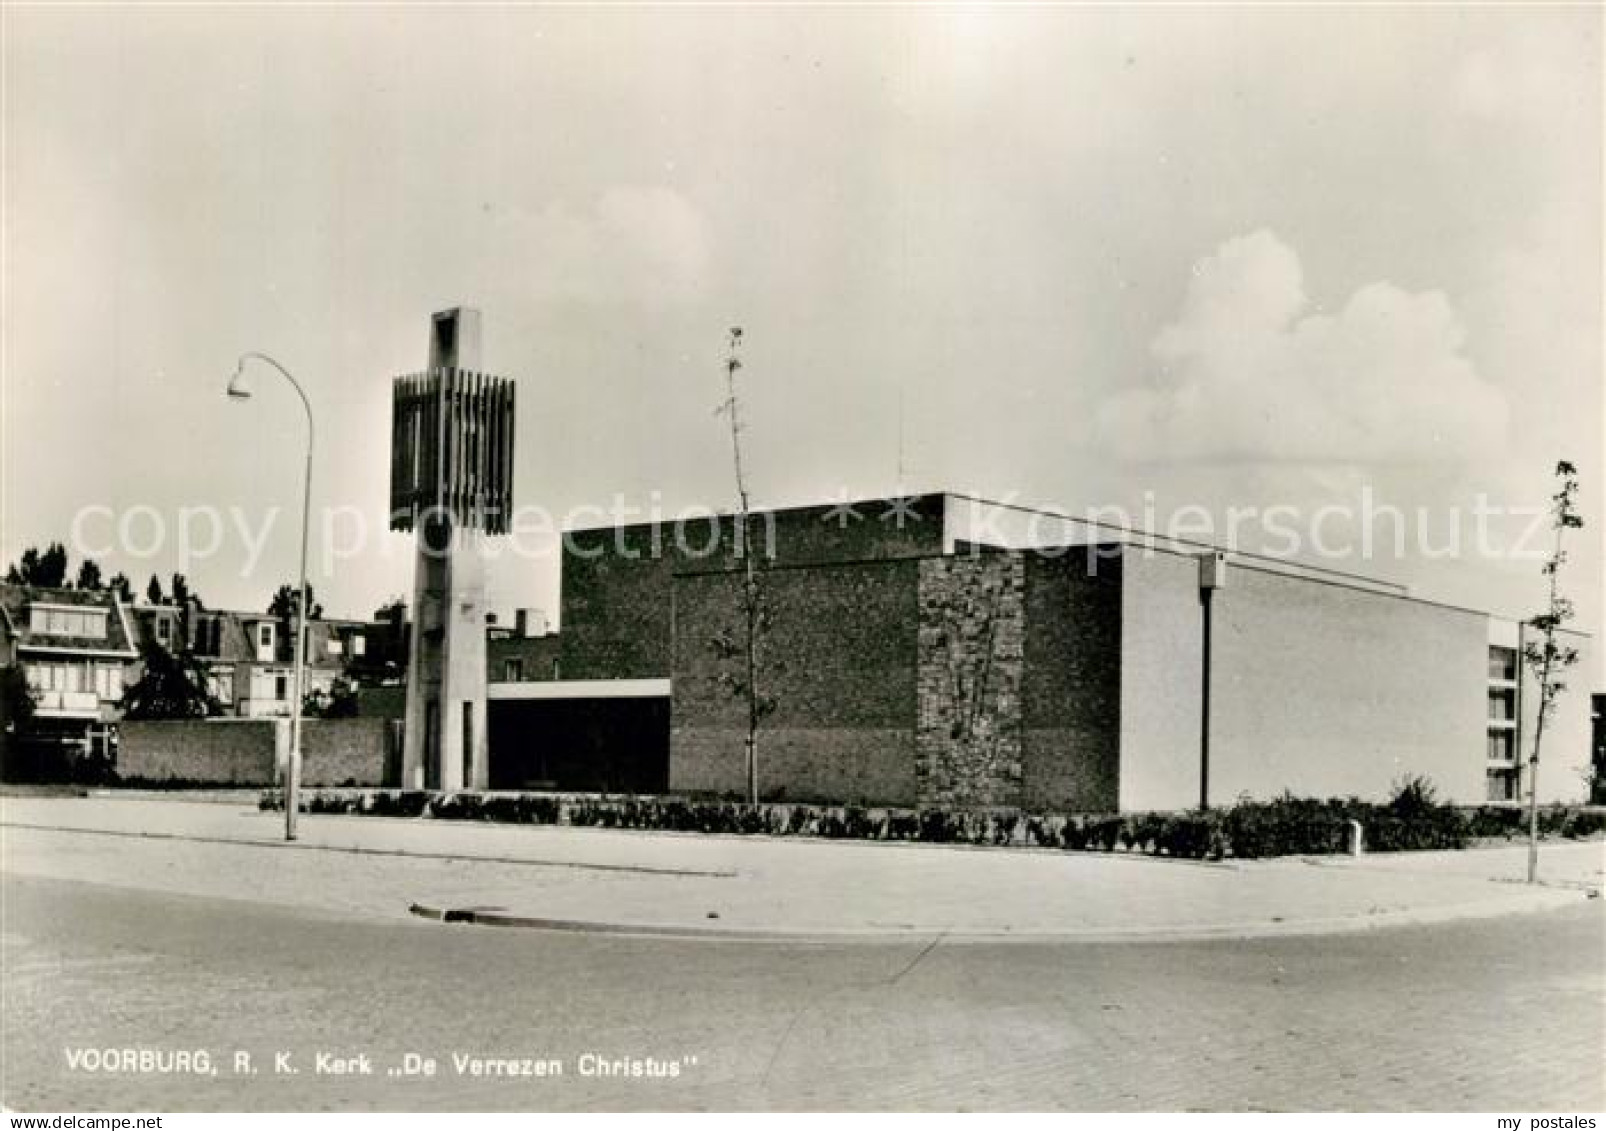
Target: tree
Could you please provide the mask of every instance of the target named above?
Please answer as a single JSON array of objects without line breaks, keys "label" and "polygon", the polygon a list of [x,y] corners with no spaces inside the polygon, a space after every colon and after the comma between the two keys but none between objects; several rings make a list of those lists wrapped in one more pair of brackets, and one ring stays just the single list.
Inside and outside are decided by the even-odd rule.
[{"label": "tree", "polygon": [[48,545],[43,552],[31,547],[24,551],[18,562],[7,569],[6,579],[9,583],[43,587],[60,587],[65,583],[68,566],[68,555],[64,546],[57,541]]},{"label": "tree", "polygon": [[308,717],[329,719],[357,717],[358,712],[358,699],[356,685],[353,680],[345,676],[335,677],[328,693],[314,689],[303,698],[303,715]]},{"label": "tree", "polygon": [[107,589],[116,595],[117,599],[126,604],[132,604],[134,599],[130,581],[124,573],[120,572],[113,576],[107,584]]},{"label": "tree", "polygon": [[141,645],[142,673],[139,679],[126,689],[121,705],[128,719],[141,720],[202,718],[219,713],[221,708],[208,690],[205,670],[193,657],[175,655],[153,641]]},{"label": "tree", "polygon": [[170,596],[173,603],[178,609],[178,638],[185,650],[190,650],[192,641],[191,604],[199,608],[205,608],[198,596],[191,592],[185,575],[176,572],[171,576],[170,587]]},{"label": "tree", "polygon": [[[291,642],[293,656],[298,625],[297,614],[300,605],[299,586],[286,583],[278,587],[267,609],[268,614],[276,617],[279,623],[278,640]],[[307,587],[308,609],[308,621],[322,618],[323,608],[316,602],[313,589],[310,583]]]},{"label": "tree", "polygon": [[11,664],[0,667],[0,732],[13,737],[25,733],[33,718],[38,696],[29,683],[23,665]]},{"label": "tree", "polygon": [[154,573],[148,582],[145,593],[147,603],[151,605],[161,605],[166,603],[160,580]]},{"label": "tree", "polygon": [[98,564],[91,559],[86,559],[80,564],[75,581],[75,587],[80,590],[91,591],[99,591],[103,588],[102,571]]},{"label": "tree", "polygon": [[[299,604],[299,585],[283,584],[276,591],[267,609],[267,613],[278,618],[282,621],[294,620]],[[307,588],[309,607],[309,620],[317,620],[323,616],[322,606],[316,602],[313,587],[309,584]]]},{"label": "tree", "polygon": [[732,443],[734,476],[738,502],[734,549],[742,564],[741,605],[743,638],[740,645],[721,634],[711,641],[716,654],[725,660],[734,660],[739,653],[743,661],[744,674],[722,673],[721,681],[743,699],[746,709],[746,732],[744,742],[748,803],[755,805],[759,802],[759,731],[762,719],[774,710],[774,700],[763,695],[760,684],[761,641],[768,623],[758,563],[751,540],[750,501],[744,470],[741,436],[743,432],[736,378],[742,367],[739,355],[743,332],[739,326],[729,330],[727,356],[724,364],[728,395],[718,411],[729,419]]},{"label": "tree", "polygon": [[1563,676],[1579,659],[1578,648],[1557,641],[1558,634],[1574,614],[1573,603],[1559,592],[1559,573],[1568,556],[1563,546],[1565,532],[1584,526],[1576,504],[1578,486],[1576,468],[1568,461],[1559,461],[1554,472],[1561,485],[1551,497],[1551,524],[1554,534],[1553,551],[1541,569],[1549,584],[1547,609],[1526,622],[1538,633],[1537,639],[1525,636],[1522,656],[1533,675],[1539,694],[1533,749],[1528,764],[1529,824],[1528,883],[1537,882],[1538,852],[1538,771],[1546,723],[1554,714],[1557,697],[1567,686]]}]

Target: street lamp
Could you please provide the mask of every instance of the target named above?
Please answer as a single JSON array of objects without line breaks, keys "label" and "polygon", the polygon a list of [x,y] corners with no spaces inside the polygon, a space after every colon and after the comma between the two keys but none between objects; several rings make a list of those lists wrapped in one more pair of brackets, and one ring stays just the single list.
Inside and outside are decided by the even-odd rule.
[{"label": "street lamp", "polygon": [[252,395],[245,381],[245,367],[248,360],[257,359],[277,370],[292,386],[300,398],[306,414],[307,436],[301,531],[299,589],[294,657],[290,749],[284,774],[285,837],[287,841],[295,841],[301,769],[301,739],[308,594],[307,575],[307,557],[314,428],[311,406],[299,383],[280,363],[263,353],[247,352],[239,358],[235,372],[227,388],[227,394],[231,399],[246,400]]}]

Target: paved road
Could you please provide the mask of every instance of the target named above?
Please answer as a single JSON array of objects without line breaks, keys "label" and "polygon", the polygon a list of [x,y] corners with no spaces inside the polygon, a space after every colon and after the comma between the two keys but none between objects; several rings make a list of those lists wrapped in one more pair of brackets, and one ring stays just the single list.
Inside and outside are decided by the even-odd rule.
[{"label": "paved road", "polygon": [[[1606,1102],[1600,1067],[1606,1046],[1606,915],[1599,900],[1534,915],[1321,937],[1140,945],[950,944],[807,945],[666,941],[433,924],[10,874],[0,879],[5,1000],[0,1100],[13,1109],[575,1109],[888,1108],[1601,1110]],[[69,1069],[68,1051],[89,1048],[207,1049],[218,1075],[105,1074]],[[458,1075],[452,1053],[503,1058],[556,1058],[563,1076],[513,1079]],[[675,1078],[581,1076],[586,1056],[680,1064]],[[375,1076],[315,1075],[317,1052],[370,1055]],[[437,1060],[435,1077],[388,1077],[409,1052]],[[257,1074],[234,1074],[234,1051],[250,1053]],[[300,1075],[274,1074],[274,1053],[283,1051]]]}]

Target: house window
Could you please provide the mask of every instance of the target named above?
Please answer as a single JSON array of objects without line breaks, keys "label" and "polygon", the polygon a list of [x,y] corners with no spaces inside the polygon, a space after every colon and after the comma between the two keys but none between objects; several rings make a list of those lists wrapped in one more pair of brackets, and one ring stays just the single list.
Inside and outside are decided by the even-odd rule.
[{"label": "house window", "polygon": [[1517,654],[1515,649],[1491,645],[1489,652],[1488,676],[1491,681],[1514,682],[1517,677]]},{"label": "house window", "polygon": [[32,606],[29,613],[30,631],[43,635],[99,639],[104,639],[106,635],[106,614],[104,610],[92,609],[67,609],[44,606]]},{"label": "house window", "polygon": [[359,633],[353,635],[351,639],[352,654],[357,657],[365,656],[365,636]]},{"label": "house window", "polygon": [[1514,689],[1491,688],[1488,692],[1488,719],[1499,721],[1507,721],[1514,720],[1516,716],[1515,704],[1516,700],[1516,694]]},{"label": "house window", "polygon": [[1513,801],[1517,799],[1516,773],[1514,769],[1499,769],[1491,768],[1486,773],[1487,800],[1496,802]]},{"label": "house window", "polygon": [[100,699],[111,702],[121,700],[123,693],[123,670],[116,666],[100,665],[95,668],[95,691]]},{"label": "house window", "polygon": [[275,689],[274,696],[276,700],[283,701],[288,698],[288,680],[286,676],[282,675],[275,676]]},{"label": "house window", "polygon": [[1513,763],[1515,759],[1515,734],[1514,730],[1491,730],[1488,734],[1488,743],[1487,747],[1488,759],[1491,763]]},{"label": "house window", "polygon": [[503,680],[511,682],[521,681],[523,677],[523,663],[521,658],[510,658],[504,660],[503,669]]},{"label": "house window", "polygon": [[221,621],[214,618],[200,623],[197,630],[197,651],[204,655],[215,656],[219,654],[221,639]]},{"label": "house window", "polygon": [[166,617],[159,617],[156,622],[156,633],[158,641],[164,646],[171,642],[172,628],[172,624]]},{"label": "house window", "polygon": [[263,649],[271,648],[274,640],[273,627],[270,623],[263,623],[258,626],[258,637],[259,647]]},{"label": "house window", "polygon": [[68,665],[56,663],[47,663],[34,666],[33,672],[34,685],[37,690],[51,692],[59,692],[71,690],[72,672]]}]

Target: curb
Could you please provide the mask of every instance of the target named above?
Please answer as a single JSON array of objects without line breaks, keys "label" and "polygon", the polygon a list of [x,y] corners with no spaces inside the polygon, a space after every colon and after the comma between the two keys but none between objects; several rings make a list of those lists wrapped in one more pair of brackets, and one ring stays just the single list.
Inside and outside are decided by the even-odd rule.
[{"label": "curb", "polygon": [[1548,888],[1520,893],[1522,898],[1494,898],[1436,908],[1376,912],[1369,914],[1286,921],[1187,924],[1141,928],[1072,928],[1056,930],[965,929],[932,925],[925,927],[857,927],[802,929],[594,920],[522,915],[500,907],[453,907],[412,902],[407,909],[412,916],[435,922],[556,932],[687,941],[832,944],[836,943],[907,943],[937,940],[965,944],[1038,943],[1183,942],[1350,933],[1553,910],[1595,895],[1575,889]]}]

